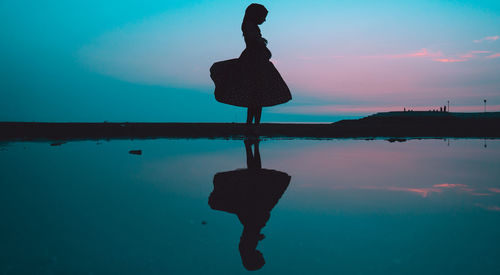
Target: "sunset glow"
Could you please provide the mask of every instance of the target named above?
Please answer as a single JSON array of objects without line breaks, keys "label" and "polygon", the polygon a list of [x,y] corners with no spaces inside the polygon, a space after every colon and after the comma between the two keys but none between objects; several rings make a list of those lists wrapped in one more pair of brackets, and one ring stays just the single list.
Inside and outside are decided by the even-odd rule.
[{"label": "sunset glow", "polygon": [[[35,8],[28,10],[14,0],[2,3],[0,35],[6,43],[1,44],[2,70],[0,120],[53,121],[217,121],[238,120],[245,110],[221,105],[213,97],[213,86],[208,70],[214,62],[238,57],[244,47],[240,26],[244,10],[251,1],[154,1],[146,6],[136,0],[128,0],[117,5],[100,3],[96,1],[68,3],[58,1],[42,11]],[[328,122],[328,116],[363,115],[374,112],[397,110],[407,107],[425,110],[451,102],[455,111],[480,111],[484,99],[488,100],[487,111],[499,111],[500,99],[500,33],[500,6],[494,1],[385,1],[381,4],[370,1],[318,1],[310,2],[275,0],[262,2],[270,12],[261,29],[273,54],[272,60],[291,89],[293,100],[283,106],[264,109],[268,120],[306,121],[319,114]],[[206,110],[208,115],[198,113],[194,110]]]}]

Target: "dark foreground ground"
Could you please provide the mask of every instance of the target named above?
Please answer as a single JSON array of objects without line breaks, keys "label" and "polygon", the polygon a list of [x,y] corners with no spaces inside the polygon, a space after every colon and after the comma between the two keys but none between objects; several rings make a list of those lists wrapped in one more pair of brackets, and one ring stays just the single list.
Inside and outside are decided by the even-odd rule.
[{"label": "dark foreground ground", "polygon": [[329,124],[299,124],[265,123],[253,128],[248,128],[245,124],[237,123],[42,123],[20,122],[0,122],[0,140],[61,140],[84,139],[137,138],[160,138],[164,137],[177,138],[236,138],[248,135],[257,135],[267,137],[314,138],[382,138],[455,137],[484,138],[500,138],[500,112],[478,113],[411,112],[388,112],[380,113],[356,120],[344,120]]}]

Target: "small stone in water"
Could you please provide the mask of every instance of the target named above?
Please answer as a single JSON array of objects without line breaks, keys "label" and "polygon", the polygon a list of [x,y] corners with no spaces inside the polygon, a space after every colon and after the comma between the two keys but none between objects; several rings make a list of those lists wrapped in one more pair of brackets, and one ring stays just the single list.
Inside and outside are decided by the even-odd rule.
[{"label": "small stone in water", "polygon": [[50,144],[50,146],[59,146],[67,142],[58,141],[60,142],[55,142]]}]

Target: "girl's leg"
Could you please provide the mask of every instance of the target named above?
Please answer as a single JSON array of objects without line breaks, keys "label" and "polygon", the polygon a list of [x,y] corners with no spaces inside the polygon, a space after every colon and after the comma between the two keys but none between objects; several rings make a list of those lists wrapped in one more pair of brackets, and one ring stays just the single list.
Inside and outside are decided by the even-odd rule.
[{"label": "girl's leg", "polygon": [[[248,169],[253,169],[253,170],[262,168],[259,148],[259,144],[260,140],[257,138],[258,139],[250,138],[246,138],[244,141],[246,154],[247,166]],[[253,143],[254,147],[253,153],[251,147]]]},{"label": "girl's leg", "polygon": [[260,140],[258,139],[257,139],[254,145],[254,152],[253,157],[255,165],[257,169],[261,169],[262,168],[261,161],[260,153],[259,148],[259,144]]},{"label": "girl's leg", "polygon": [[254,112],[255,120],[255,124],[260,124],[260,122],[262,111],[262,107],[256,107]]},{"label": "girl's leg", "polygon": [[251,142],[249,139],[245,139],[244,141],[246,154],[247,168],[250,169],[255,169],[254,157],[252,151],[251,146]]},{"label": "girl's leg", "polygon": [[251,124],[254,117],[255,112],[254,111],[253,107],[248,107],[247,112],[247,119],[246,123],[249,124]]}]

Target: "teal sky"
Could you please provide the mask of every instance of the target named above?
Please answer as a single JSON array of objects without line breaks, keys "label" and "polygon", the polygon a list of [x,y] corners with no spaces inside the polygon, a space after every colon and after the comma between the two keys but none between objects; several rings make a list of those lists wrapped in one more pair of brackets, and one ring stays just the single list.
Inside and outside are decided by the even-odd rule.
[{"label": "teal sky", "polygon": [[[238,57],[244,47],[240,26],[244,10],[252,1],[137,1],[133,0],[111,1],[22,1],[3,0],[0,5],[0,121],[244,121],[245,109],[221,104],[215,101],[208,69],[213,62]],[[268,19],[261,28],[273,54],[273,61],[291,88],[293,100],[287,104],[264,109],[263,121],[333,121],[348,117],[357,117],[379,111],[398,110],[404,108],[425,109],[436,108],[450,100],[453,111],[483,111],[483,99],[487,99],[489,110],[500,111],[500,1],[259,1],[269,9]]]}]

